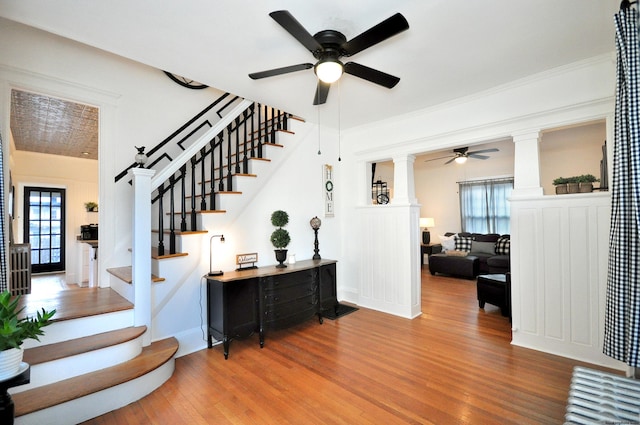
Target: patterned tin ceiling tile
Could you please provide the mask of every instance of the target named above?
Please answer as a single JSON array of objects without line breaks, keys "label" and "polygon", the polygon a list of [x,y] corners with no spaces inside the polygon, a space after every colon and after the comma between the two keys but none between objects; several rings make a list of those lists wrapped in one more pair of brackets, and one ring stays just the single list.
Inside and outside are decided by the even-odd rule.
[{"label": "patterned tin ceiling tile", "polygon": [[17,150],[28,151],[98,160],[98,108],[29,92],[20,91],[14,89],[11,93],[11,113],[10,124],[12,133]]}]

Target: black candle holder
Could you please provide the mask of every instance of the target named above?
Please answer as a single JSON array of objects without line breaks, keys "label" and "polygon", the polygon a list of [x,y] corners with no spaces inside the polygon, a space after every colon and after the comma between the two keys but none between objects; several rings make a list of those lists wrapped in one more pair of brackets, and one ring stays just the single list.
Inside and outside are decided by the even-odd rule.
[{"label": "black candle holder", "polygon": [[318,260],[322,258],[319,254],[319,252],[318,231],[321,225],[321,220],[316,216],[310,220],[310,224],[312,228],[314,231],[315,240],[314,241],[314,254],[312,258],[314,260]]}]

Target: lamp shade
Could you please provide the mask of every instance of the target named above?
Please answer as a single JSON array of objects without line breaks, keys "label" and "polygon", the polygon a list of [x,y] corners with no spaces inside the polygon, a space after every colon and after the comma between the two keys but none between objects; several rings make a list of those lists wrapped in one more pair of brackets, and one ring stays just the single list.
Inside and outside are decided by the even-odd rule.
[{"label": "lamp shade", "polygon": [[432,218],[422,218],[422,216],[419,220],[419,225],[421,228],[425,228],[434,227],[435,223],[434,219]]}]

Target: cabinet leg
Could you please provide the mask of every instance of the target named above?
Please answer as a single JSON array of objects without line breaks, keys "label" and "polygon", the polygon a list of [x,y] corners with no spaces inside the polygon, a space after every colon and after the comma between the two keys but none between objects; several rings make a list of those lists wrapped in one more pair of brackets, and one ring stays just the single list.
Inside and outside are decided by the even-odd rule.
[{"label": "cabinet leg", "polygon": [[213,346],[212,336],[209,334],[208,333],[207,340],[207,344],[208,348],[212,348]]},{"label": "cabinet leg", "polygon": [[479,300],[479,306],[480,308],[484,308],[485,304],[485,301]]},{"label": "cabinet leg", "polygon": [[225,335],[223,338],[223,349],[225,360],[228,359],[229,349],[230,342],[228,336]]},{"label": "cabinet leg", "polygon": [[318,319],[320,324],[323,324],[323,317],[321,312],[319,312],[318,315]]},{"label": "cabinet leg", "polygon": [[260,348],[263,348],[264,346],[264,330],[261,328],[259,331],[259,338]]}]

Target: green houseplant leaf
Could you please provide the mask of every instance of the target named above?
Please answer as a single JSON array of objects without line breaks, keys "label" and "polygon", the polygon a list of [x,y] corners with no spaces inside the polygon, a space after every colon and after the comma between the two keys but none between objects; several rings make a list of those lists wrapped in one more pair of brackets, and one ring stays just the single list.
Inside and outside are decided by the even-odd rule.
[{"label": "green houseplant leaf", "polygon": [[18,309],[20,296],[12,298],[9,291],[5,291],[0,294],[0,352],[12,348],[20,348],[24,341],[28,339],[34,339],[39,341],[39,336],[45,335],[42,328],[50,324],[56,310],[48,312],[43,308],[37,312],[36,317],[28,317],[23,315],[24,308]]}]

